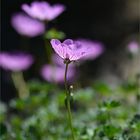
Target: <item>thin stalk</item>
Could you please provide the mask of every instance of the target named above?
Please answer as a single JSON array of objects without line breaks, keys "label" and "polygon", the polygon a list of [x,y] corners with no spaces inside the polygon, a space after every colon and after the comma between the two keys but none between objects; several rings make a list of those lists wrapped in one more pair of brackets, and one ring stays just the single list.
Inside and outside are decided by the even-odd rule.
[{"label": "thin stalk", "polygon": [[23,73],[21,72],[13,72],[11,75],[13,82],[15,87],[18,92],[19,99],[20,98],[22,99],[28,97],[29,95],[29,91],[25,81],[23,77]]},{"label": "thin stalk", "polygon": [[64,78],[65,88],[66,92],[66,96],[67,100],[66,99],[66,104],[67,108],[66,106],[68,113],[69,125],[71,130],[72,138],[74,140],[75,140],[74,132],[72,124],[72,117],[70,103],[70,93],[67,86],[67,75],[68,67],[68,63],[66,63],[65,73]]}]

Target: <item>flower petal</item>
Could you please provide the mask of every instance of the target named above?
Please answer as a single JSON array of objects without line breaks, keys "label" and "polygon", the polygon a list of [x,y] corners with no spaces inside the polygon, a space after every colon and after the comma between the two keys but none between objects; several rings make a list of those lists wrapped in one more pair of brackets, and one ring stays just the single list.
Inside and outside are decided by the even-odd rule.
[{"label": "flower petal", "polygon": [[75,42],[71,39],[66,39],[63,43],[67,45],[71,45]]},{"label": "flower petal", "polygon": [[19,34],[29,37],[33,37],[43,34],[45,31],[45,25],[41,22],[35,19],[31,18],[28,16],[22,13],[18,13],[14,15],[13,15],[11,19],[11,23],[13,27]]},{"label": "flower petal", "polygon": [[60,4],[56,4],[52,6],[47,2],[44,1],[40,2],[39,2],[35,1],[37,2],[32,2],[30,6],[26,5],[28,4],[23,4],[22,7],[23,10],[29,15],[34,18],[36,18],[40,20],[49,20],[49,21],[54,19],[58,16],[65,10],[65,6],[64,6]]},{"label": "flower petal", "polygon": [[65,59],[64,56],[65,56],[64,53],[63,46],[62,46],[60,41],[57,39],[52,39],[51,42],[51,44],[56,53],[62,58]]}]

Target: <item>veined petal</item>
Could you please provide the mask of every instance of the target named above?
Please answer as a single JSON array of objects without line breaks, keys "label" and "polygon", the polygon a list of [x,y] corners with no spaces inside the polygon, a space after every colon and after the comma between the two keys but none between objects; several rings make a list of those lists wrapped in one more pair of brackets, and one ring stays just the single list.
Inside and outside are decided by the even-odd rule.
[{"label": "veined petal", "polygon": [[67,45],[71,45],[75,42],[71,39],[66,39],[63,43]]},{"label": "veined petal", "polygon": [[79,60],[80,59],[87,54],[86,53],[86,52],[81,50],[77,50],[79,51],[73,52],[73,55],[71,55],[70,60],[71,61]]},{"label": "veined petal", "polygon": [[65,59],[64,57],[65,55],[64,56],[64,51],[63,46],[62,46],[60,41],[57,39],[52,39],[51,42],[51,44],[56,53],[62,58]]}]

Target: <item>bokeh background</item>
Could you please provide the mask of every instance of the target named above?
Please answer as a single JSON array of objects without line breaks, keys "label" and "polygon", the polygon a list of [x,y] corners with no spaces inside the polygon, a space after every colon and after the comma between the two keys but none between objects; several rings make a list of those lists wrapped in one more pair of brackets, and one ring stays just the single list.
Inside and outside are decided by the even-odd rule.
[{"label": "bokeh background", "polygon": [[[106,49],[103,55],[93,61],[88,62],[81,66],[80,70],[82,74],[82,85],[85,86],[94,80],[100,79],[104,81],[112,84],[116,84],[122,82],[120,81],[127,80],[128,76],[133,76],[140,72],[140,56],[137,56],[134,61],[129,61],[125,49],[128,43],[132,40],[139,40],[139,29],[140,13],[139,9],[140,1],[138,0],[110,0],[106,1],[100,0],[88,0],[84,1],[78,0],[72,0],[68,1],[64,0],[47,0],[51,3],[61,3],[67,6],[67,10],[61,15],[48,25],[54,27],[66,33],[67,38],[73,38],[75,39],[80,38],[84,38],[101,41],[104,45]],[[13,14],[17,12],[21,11],[20,5],[24,3],[29,3],[33,0],[28,0],[28,2],[24,0],[3,0],[1,3],[1,34],[2,32],[1,41],[1,51],[24,50],[28,51],[35,56],[36,60],[36,65],[33,65],[29,72],[25,72],[25,79],[35,79],[33,78],[41,79],[41,78],[38,72],[38,64],[42,65],[45,61],[44,47],[44,43],[41,37],[30,39],[27,40],[18,35],[11,25],[10,21]],[[7,72],[1,70],[1,100],[8,101],[15,96],[15,90],[12,83],[10,76]],[[27,44],[23,43],[26,40]]]}]

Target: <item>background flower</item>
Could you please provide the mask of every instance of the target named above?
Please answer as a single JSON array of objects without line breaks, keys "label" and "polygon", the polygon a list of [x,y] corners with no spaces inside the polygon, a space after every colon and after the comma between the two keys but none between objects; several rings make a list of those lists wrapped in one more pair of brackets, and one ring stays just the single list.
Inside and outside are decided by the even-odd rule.
[{"label": "background flower", "polygon": [[3,53],[0,53],[0,67],[1,67],[6,70],[10,70],[15,72],[16,71],[21,71],[25,70],[29,68],[33,62],[33,59],[31,55],[22,53],[17,53],[13,54],[5,52],[1,52]]},{"label": "background flower", "polygon": [[127,47],[128,51],[133,54],[137,54],[140,48],[140,45],[135,41],[133,41],[129,43]]},{"label": "background flower", "polygon": [[64,6],[60,4],[56,4],[52,6],[48,3],[44,1],[40,2],[33,2],[32,1],[31,6],[27,5],[28,4],[23,4],[22,7],[23,10],[29,15],[34,18],[36,18],[40,20],[49,20],[49,21],[54,19],[62,13],[65,9],[65,7]]},{"label": "background flower", "polygon": [[[51,58],[52,60],[52,64],[49,65],[49,64],[44,65],[41,69],[41,76],[46,80],[50,82],[61,83],[65,82],[64,81],[65,66],[64,61],[64,60],[56,54],[53,54]],[[72,63],[69,64],[69,65],[67,77],[68,81],[70,82],[74,80],[74,76],[76,72],[75,69],[75,65]]]},{"label": "background flower", "polygon": [[11,21],[11,23],[14,29],[20,34],[24,36],[33,37],[43,34],[45,31],[45,25],[41,22],[31,18],[22,13],[18,13],[18,14],[13,15]]},{"label": "background flower", "polygon": [[[65,67],[62,67],[54,65],[44,65],[41,70],[41,76],[46,80],[50,82],[61,83],[65,82],[64,81],[64,79]],[[69,68],[68,71],[67,78],[70,83],[71,79],[72,81],[75,74],[75,69],[73,68]]]}]

